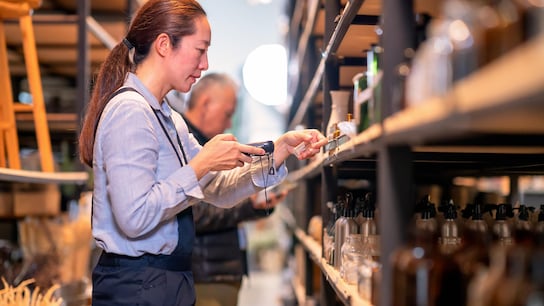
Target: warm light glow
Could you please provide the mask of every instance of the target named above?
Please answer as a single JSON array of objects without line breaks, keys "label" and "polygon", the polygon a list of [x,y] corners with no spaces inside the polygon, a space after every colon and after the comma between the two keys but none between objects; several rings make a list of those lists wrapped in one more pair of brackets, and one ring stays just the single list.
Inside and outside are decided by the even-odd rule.
[{"label": "warm light glow", "polygon": [[246,59],[243,68],[243,82],[246,89],[255,100],[266,105],[279,105],[286,102],[287,92],[287,56],[285,48],[281,45],[277,44],[263,45],[258,47],[249,54]]}]

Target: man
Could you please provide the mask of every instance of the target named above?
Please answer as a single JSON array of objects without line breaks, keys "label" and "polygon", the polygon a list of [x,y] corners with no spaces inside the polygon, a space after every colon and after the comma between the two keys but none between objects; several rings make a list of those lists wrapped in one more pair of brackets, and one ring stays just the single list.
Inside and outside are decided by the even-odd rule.
[{"label": "man", "polygon": [[[263,200],[257,202],[255,196],[230,209],[219,208],[204,202],[193,207],[196,235],[192,259],[193,272],[197,297],[196,306],[226,305],[231,306],[237,305],[238,295],[244,274],[247,274],[247,265],[243,232],[240,223],[266,217],[272,212],[275,205],[285,197],[286,193],[275,196],[272,192],[268,192],[268,204]],[[199,142],[203,145],[214,136],[222,133],[231,126],[232,117],[236,107],[238,85],[226,74],[211,73],[204,76],[193,86],[183,116],[191,132]]]}]

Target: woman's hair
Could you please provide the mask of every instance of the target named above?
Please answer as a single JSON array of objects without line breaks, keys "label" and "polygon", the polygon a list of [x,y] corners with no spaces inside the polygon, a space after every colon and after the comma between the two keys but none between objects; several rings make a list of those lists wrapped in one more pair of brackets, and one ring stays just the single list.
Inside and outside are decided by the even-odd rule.
[{"label": "woman's hair", "polygon": [[136,13],[131,23],[125,39],[117,44],[110,52],[106,59],[102,64],[95,83],[79,137],[79,157],[82,162],[92,167],[94,140],[95,142],[95,130],[101,114],[113,93],[122,86],[128,73],[134,70],[148,55],[151,47],[157,36],[163,33],[168,35],[174,48],[178,47],[182,37],[195,34],[195,19],[207,15],[197,0],[149,0],[142,5]]}]

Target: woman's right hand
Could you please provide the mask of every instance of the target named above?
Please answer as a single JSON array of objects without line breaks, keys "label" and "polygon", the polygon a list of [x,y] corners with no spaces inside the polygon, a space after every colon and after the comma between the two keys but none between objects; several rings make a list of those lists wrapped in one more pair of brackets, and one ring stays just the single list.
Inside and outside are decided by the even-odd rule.
[{"label": "woman's right hand", "polygon": [[189,161],[189,165],[192,167],[196,174],[198,179],[202,178],[204,175],[210,171],[214,171],[229,170],[234,168],[243,166],[245,163],[249,163],[253,160],[248,154],[265,154],[263,149],[238,143],[236,138],[231,134],[219,134],[207,142],[200,151],[193,159]]}]

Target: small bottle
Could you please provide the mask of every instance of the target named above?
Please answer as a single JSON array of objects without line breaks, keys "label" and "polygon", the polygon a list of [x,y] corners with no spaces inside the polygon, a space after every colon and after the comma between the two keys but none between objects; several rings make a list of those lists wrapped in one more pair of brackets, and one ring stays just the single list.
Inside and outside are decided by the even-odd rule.
[{"label": "small bottle", "polygon": [[529,214],[529,210],[527,206],[525,205],[520,205],[518,208],[518,215],[516,216],[514,224],[515,230],[519,232],[519,231],[530,232],[532,231],[532,225],[530,221],[528,220],[530,219]]},{"label": "small bottle", "polygon": [[375,209],[373,203],[368,202],[366,207],[364,208],[363,213],[364,220],[360,227],[360,232],[363,237],[365,246],[365,250],[368,258],[374,261],[379,262],[380,258],[380,237],[378,233],[378,227],[374,218],[375,214]]},{"label": "small bottle", "polygon": [[509,213],[508,210],[508,204],[499,204],[497,207],[497,213],[496,211],[495,221],[493,225],[492,232],[495,239],[500,245],[506,246],[511,245],[513,241],[512,236],[512,230],[510,222],[507,219]]},{"label": "small bottle", "polygon": [[[410,228],[408,244],[394,251],[392,255],[393,285],[392,305],[397,306],[420,305],[442,305],[440,306],[459,305],[457,300],[448,301],[445,297],[451,295],[451,289],[446,286],[446,278],[452,276],[447,269],[446,258],[440,253],[437,242],[438,234],[435,226],[433,231],[430,215],[427,210],[422,213],[422,218],[415,220]],[[448,278],[448,282],[452,280]]]},{"label": "small bottle", "polygon": [[[482,217],[482,204],[471,204],[471,208],[467,207],[465,212],[467,219],[461,229],[461,245],[451,256],[456,266],[455,271],[451,274],[456,275],[455,282],[458,286],[455,296],[460,302],[456,305],[464,305],[469,297],[469,287],[474,278],[482,272],[489,268],[490,264],[490,256],[489,251],[492,245],[492,238],[486,223]],[[470,215],[468,211],[471,211]]]},{"label": "small bottle", "polygon": [[511,222],[507,219],[512,216],[511,204],[499,204],[496,208],[495,222],[492,225],[492,234],[493,242],[489,251],[489,258],[490,262],[488,270],[482,270],[474,276],[469,285],[467,306],[492,306],[493,293],[504,275],[506,267],[506,250],[513,244],[513,236]]},{"label": "small bottle", "polygon": [[460,247],[461,241],[459,230],[457,222],[457,214],[456,207],[451,199],[450,202],[446,205],[444,213],[444,221],[441,227],[441,235],[439,238],[440,248],[442,253],[447,255],[452,253]]},{"label": "small bottle", "polygon": [[512,245],[505,249],[505,267],[503,277],[497,282],[497,286],[492,295],[492,300],[490,305],[497,306],[522,305],[520,301],[523,297],[527,296],[527,290],[530,286],[531,254],[535,247],[535,236],[530,227],[526,226],[525,221],[526,217],[524,205],[522,205],[518,217],[522,220],[515,225],[513,233],[514,241]]}]

